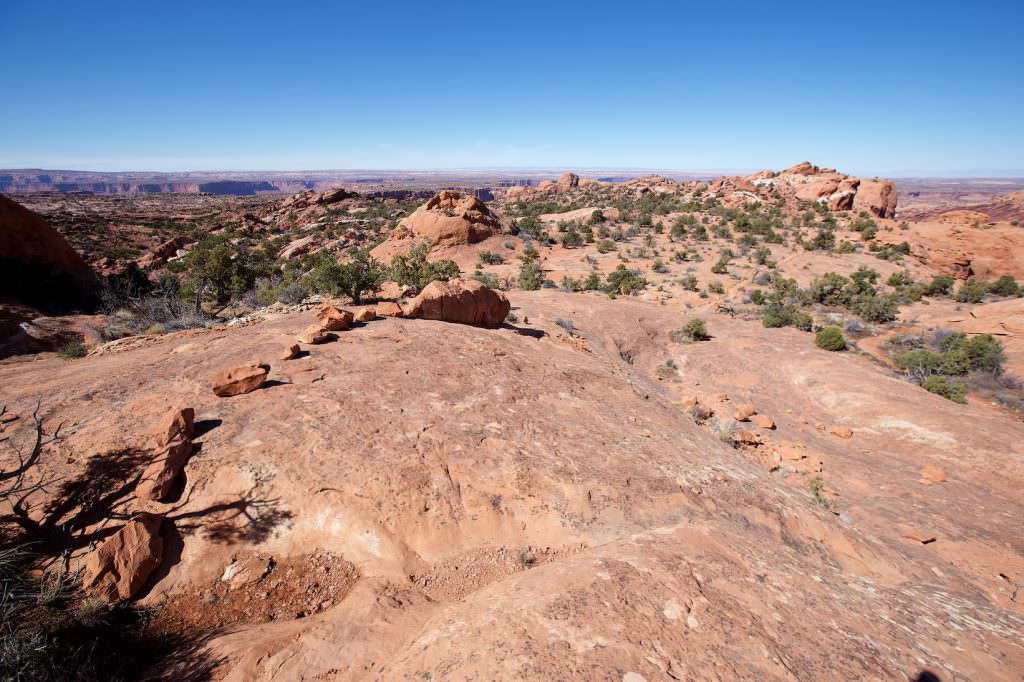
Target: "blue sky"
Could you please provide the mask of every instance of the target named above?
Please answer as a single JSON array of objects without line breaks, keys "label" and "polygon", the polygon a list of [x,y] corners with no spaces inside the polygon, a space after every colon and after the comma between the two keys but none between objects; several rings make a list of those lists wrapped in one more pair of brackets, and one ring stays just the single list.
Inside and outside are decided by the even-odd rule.
[{"label": "blue sky", "polygon": [[481,167],[739,169],[786,166],[803,159],[859,173],[1009,171],[1024,169],[1024,2],[698,3],[513,2],[495,3],[73,2],[0,1],[0,43],[3,47],[4,98],[0,103],[0,166],[106,170],[413,169]]}]

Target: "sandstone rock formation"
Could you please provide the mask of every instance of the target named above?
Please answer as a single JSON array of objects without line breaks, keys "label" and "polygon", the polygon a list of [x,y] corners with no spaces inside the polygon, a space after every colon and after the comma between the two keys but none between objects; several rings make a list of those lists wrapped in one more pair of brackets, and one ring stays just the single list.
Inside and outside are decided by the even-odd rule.
[{"label": "sandstone rock formation", "polygon": [[350,311],[338,308],[332,305],[324,305],[319,308],[316,313],[322,331],[328,332],[337,331],[343,331],[351,328],[354,321],[354,316]]},{"label": "sandstone rock formation", "polygon": [[497,327],[501,325],[511,309],[508,299],[503,295],[474,280],[454,280],[447,282],[436,281],[431,283],[403,309],[405,317],[438,320],[485,327]]},{"label": "sandstone rock formation", "polygon": [[144,471],[135,489],[136,497],[141,500],[160,501],[164,500],[172,493],[175,483],[182,472],[194,448],[190,439],[180,439],[171,442],[155,453],[153,461]]},{"label": "sandstone rock formation", "polygon": [[162,518],[158,515],[143,513],[135,516],[94,551],[86,557],[83,572],[83,589],[88,593],[105,600],[130,599],[141,589],[147,579],[160,564],[163,557],[164,542],[161,533]]},{"label": "sandstone rock formation", "polygon": [[865,211],[876,217],[891,218],[895,216],[897,198],[894,183],[878,179],[864,179],[847,176],[833,169],[820,168],[805,161],[778,172],[767,170],[747,177],[724,177],[714,180],[710,186],[711,191],[724,195],[727,205],[740,206],[747,202],[759,200],[758,190],[765,189],[779,192],[784,198],[788,197],[803,202],[824,202],[831,211]]},{"label": "sandstone rock formation", "polygon": [[176,440],[188,440],[193,437],[195,428],[194,426],[195,412],[191,406],[171,409],[161,420],[155,434],[155,442],[158,447],[163,447]]},{"label": "sandstone rock formation", "polygon": [[403,317],[403,309],[398,303],[391,301],[383,301],[378,303],[375,310],[376,315],[384,317]]},{"label": "sandstone rock formation", "polygon": [[40,217],[7,197],[0,195],[0,296],[43,309],[60,309],[93,305],[97,300],[98,280],[81,256],[53,229]]},{"label": "sandstone rock formation", "polygon": [[408,252],[415,243],[427,242],[431,248],[443,246],[458,246],[476,243],[502,231],[499,218],[480,199],[453,191],[444,190],[438,193],[412,214],[401,221],[388,238],[371,251],[372,257],[388,262],[395,255]]},{"label": "sandstone rock formation", "polygon": [[233,367],[223,370],[213,380],[213,393],[219,397],[228,397],[248,393],[257,389],[263,384],[269,372],[269,366],[257,364],[247,364]]}]

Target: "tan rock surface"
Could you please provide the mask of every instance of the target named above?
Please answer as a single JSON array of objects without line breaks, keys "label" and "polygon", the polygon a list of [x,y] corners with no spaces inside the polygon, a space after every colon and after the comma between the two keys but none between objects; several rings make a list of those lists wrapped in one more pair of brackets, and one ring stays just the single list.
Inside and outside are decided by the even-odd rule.
[{"label": "tan rock surface", "polygon": [[[308,363],[324,377],[317,382],[280,384],[238,400],[219,400],[209,392],[209,375],[239,358],[278,352],[281,338],[316,320],[312,312],[272,316],[245,329],[208,329],[169,334],[128,350],[67,362],[55,357],[0,364],[9,409],[22,412],[46,394],[52,418],[79,425],[65,437],[72,451],[107,453],[142,423],[157,423],[170,401],[192,405],[202,421],[217,420],[188,466],[188,489],[166,520],[181,539],[180,553],[143,602],[200,597],[238,556],[298,557],[319,547],[356,565],[358,582],[327,608],[216,634],[209,646],[224,679],[360,678],[565,679],[593,676],[699,679],[713,672],[723,679],[905,678],[928,670],[943,679],[1012,679],[1024,664],[1024,637],[1013,585],[1024,572],[1019,540],[1024,426],[990,409],[941,401],[887,374],[865,355],[819,353],[806,333],[723,316],[714,318],[712,341],[681,346],[669,340],[686,311],[677,304],[540,291],[512,294],[521,319],[535,321],[534,335],[512,327],[486,330],[423,319],[395,319],[354,329],[288,368]],[[772,441],[738,450],[695,423],[679,404],[684,395],[754,396],[763,413],[803,415],[809,424],[786,423],[787,461],[820,464],[820,472],[772,474],[754,456]],[[800,476],[820,476],[836,493],[835,509],[823,509]],[[923,465],[942,467],[949,475],[939,494],[918,482]],[[657,382],[653,372],[671,354],[683,369],[678,382]],[[45,462],[62,476],[81,472],[85,462],[58,456]],[[857,438],[843,441],[813,424],[854,424]],[[573,320],[577,345],[554,333],[557,319]],[[902,538],[902,528],[916,528],[939,539],[926,544]],[[514,559],[491,570],[498,548]],[[538,562],[535,547],[552,549]]]}]

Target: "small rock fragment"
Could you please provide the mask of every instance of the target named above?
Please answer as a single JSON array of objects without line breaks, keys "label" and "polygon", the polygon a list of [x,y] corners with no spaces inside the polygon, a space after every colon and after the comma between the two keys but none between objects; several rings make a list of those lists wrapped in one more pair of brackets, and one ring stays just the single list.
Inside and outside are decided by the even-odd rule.
[{"label": "small rock fragment", "polygon": [[772,418],[766,415],[757,414],[752,416],[751,421],[756,427],[764,429],[775,429],[775,424]]},{"label": "small rock fragment", "polygon": [[926,465],[920,469],[920,482],[924,484],[937,484],[946,481],[946,475],[943,469],[930,465]]},{"label": "small rock fragment", "polygon": [[843,426],[834,426],[831,430],[832,434],[842,439],[849,439],[853,436],[853,431],[849,427]]},{"label": "small rock fragment", "polygon": [[301,349],[300,345],[296,343],[293,343],[288,345],[284,348],[280,357],[281,360],[285,361],[297,358],[301,353]]}]

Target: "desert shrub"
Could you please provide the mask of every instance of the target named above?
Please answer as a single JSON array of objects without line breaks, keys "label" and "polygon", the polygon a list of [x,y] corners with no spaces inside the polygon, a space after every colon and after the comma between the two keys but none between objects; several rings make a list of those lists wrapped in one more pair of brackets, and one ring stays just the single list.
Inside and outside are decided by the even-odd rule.
[{"label": "desert shrub", "polygon": [[303,284],[317,293],[326,293],[337,296],[347,296],[356,304],[360,303],[364,293],[375,291],[384,277],[385,272],[380,263],[371,257],[367,249],[361,249],[354,252],[347,262],[338,262],[333,255],[325,253],[318,254],[313,268],[303,279]]},{"label": "desert shrub", "polygon": [[527,235],[532,238],[537,240],[546,239],[547,235],[542,228],[541,222],[535,216],[528,216],[518,220],[515,225],[519,232]]},{"label": "desert shrub", "polygon": [[662,260],[656,259],[652,265],[651,270],[657,273],[667,273],[669,269]]},{"label": "desert shrub", "polygon": [[813,280],[808,288],[808,292],[811,301],[825,305],[836,306],[845,305],[849,298],[849,292],[847,288],[851,281],[836,273],[829,272],[822,276]]},{"label": "desert shrub", "polygon": [[613,241],[609,239],[603,239],[597,243],[596,248],[599,253],[604,254],[608,253],[615,250],[615,245]]},{"label": "desert shrub", "polygon": [[913,285],[914,281],[910,273],[906,271],[894,272],[888,279],[886,283],[890,286],[895,287],[904,287]]},{"label": "desert shrub", "polygon": [[494,290],[501,289],[501,283],[495,275],[476,269],[472,274],[471,278]]},{"label": "desert shrub", "polygon": [[720,255],[719,259],[711,268],[711,272],[715,274],[726,274],[728,270],[728,266],[734,254],[730,250],[726,249]]},{"label": "desert shrub", "polygon": [[877,295],[864,293],[852,298],[848,305],[849,309],[857,314],[867,321],[881,323],[892,321],[897,318],[899,310],[897,298],[890,295]]},{"label": "desert shrub", "polygon": [[574,334],[575,330],[574,323],[568,319],[559,318],[555,320],[555,323],[569,334]]},{"label": "desert shrub", "polygon": [[957,291],[955,295],[955,300],[959,302],[970,303],[979,303],[989,291],[988,285],[972,277],[965,281]]},{"label": "desert shrub", "polygon": [[265,250],[250,250],[234,244],[225,235],[217,235],[202,240],[193,246],[184,258],[169,265],[169,271],[185,274],[185,284],[182,293],[194,301],[194,310],[197,315],[202,312],[202,303],[208,299],[220,305],[226,305],[233,297],[242,295],[252,289],[257,278],[269,274],[272,269],[273,257]]},{"label": "desert shrub", "polygon": [[725,292],[724,286],[721,282],[716,281],[708,283],[707,288],[710,293],[719,294],[724,294]]},{"label": "desert shrub", "polygon": [[584,238],[575,227],[569,227],[561,236],[562,247],[569,248],[581,246],[584,244]]},{"label": "desert shrub", "polygon": [[643,289],[647,286],[647,281],[638,272],[627,269],[625,265],[620,263],[616,269],[607,275],[605,290],[608,293],[614,295],[631,295]]},{"label": "desert shrub", "polygon": [[1015,297],[1021,295],[1021,287],[1012,276],[1004,275],[990,285],[989,286],[989,292],[1002,297]]},{"label": "desert shrub", "polygon": [[834,230],[823,228],[818,230],[814,238],[810,241],[804,244],[805,249],[809,251],[820,250],[827,251],[831,250],[835,247],[836,241]]},{"label": "desert shrub", "polygon": [[941,342],[940,347],[945,355],[962,354],[966,359],[968,369],[982,371],[997,375],[1002,374],[1006,357],[1002,344],[992,334],[980,334],[969,337],[962,333],[956,333],[946,336]]},{"label": "desert shrub", "polygon": [[750,292],[750,299],[753,304],[758,305],[763,305],[766,300],[764,294],[761,290],[754,290]]},{"label": "desert shrub", "polygon": [[815,345],[820,348],[829,351],[842,351],[846,349],[847,345],[842,333],[838,327],[830,326],[822,329],[815,335]]},{"label": "desert shrub", "polygon": [[408,254],[395,256],[386,273],[387,277],[401,285],[411,287],[417,290],[421,290],[432,281],[446,281],[456,278],[461,274],[456,262],[449,260],[441,260],[432,262],[427,259],[430,246],[426,243],[421,243],[413,246]]},{"label": "desert shrub", "polygon": [[945,377],[938,375],[933,375],[924,379],[921,383],[921,387],[930,392],[941,396],[956,403],[966,404],[965,387],[962,383],[949,381]]},{"label": "desert shrub", "polygon": [[792,326],[805,331],[810,331],[814,323],[809,315],[802,312],[796,306],[791,304],[769,303],[765,308],[762,318],[762,325],[767,328],[778,328]]},{"label": "desert shrub", "polygon": [[955,281],[953,277],[946,275],[939,275],[934,277],[926,286],[924,290],[925,295],[932,296],[940,296],[949,295],[953,288]]},{"label": "desert shrub", "polygon": [[710,338],[706,330],[706,326],[704,320],[697,318],[693,318],[686,322],[682,328],[671,333],[671,338],[674,342],[681,343],[690,343],[708,340]]},{"label": "desert shrub", "polygon": [[478,259],[480,264],[485,265],[492,265],[501,264],[504,262],[504,258],[500,255],[487,250],[480,252]]},{"label": "desert shrub", "polygon": [[685,290],[690,291],[697,291],[699,284],[697,277],[692,273],[681,278],[679,281],[680,286]]},{"label": "desert shrub", "polygon": [[60,356],[69,359],[74,359],[84,357],[87,353],[87,349],[83,342],[79,340],[72,340],[64,344],[58,351]]}]

